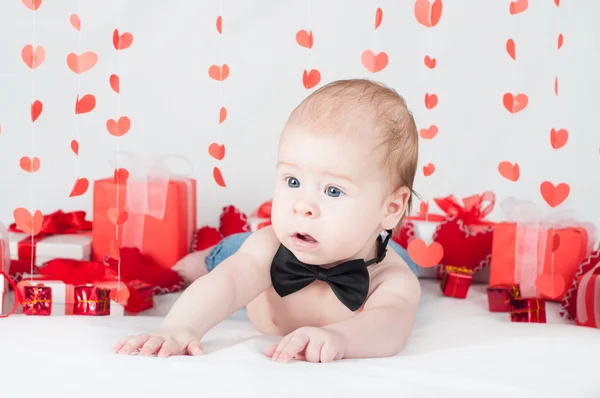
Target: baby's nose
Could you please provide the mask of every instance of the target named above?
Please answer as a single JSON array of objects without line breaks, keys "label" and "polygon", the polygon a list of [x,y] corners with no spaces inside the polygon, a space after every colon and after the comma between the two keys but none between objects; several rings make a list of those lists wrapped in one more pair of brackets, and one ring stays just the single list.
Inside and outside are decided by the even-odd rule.
[{"label": "baby's nose", "polygon": [[304,217],[315,218],[319,216],[319,211],[317,205],[311,202],[307,201],[297,201],[294,207],[294,214],[299,215]]}]

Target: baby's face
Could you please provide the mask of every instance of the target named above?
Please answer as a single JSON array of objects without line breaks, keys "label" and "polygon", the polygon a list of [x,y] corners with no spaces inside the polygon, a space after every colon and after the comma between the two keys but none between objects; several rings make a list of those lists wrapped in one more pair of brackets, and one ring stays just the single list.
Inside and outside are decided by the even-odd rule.
[{"label": "baby's face", "polygon": [[384,203],[389,182],[381,161],[383,155],[373,149],[375,145],[369,139],[316,133],[311,133],[305,126],[287,125],[280,143],[272,212],[272,225],[280,241],[301,261],[313,264],[327,264],[357,257],[366,246],[374,244],[384,212]]}]

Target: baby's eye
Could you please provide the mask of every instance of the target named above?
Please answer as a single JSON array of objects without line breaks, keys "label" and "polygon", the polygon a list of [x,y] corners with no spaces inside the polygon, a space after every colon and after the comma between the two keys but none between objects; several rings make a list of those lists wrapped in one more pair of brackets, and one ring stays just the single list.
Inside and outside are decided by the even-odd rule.
[{"label": "baby's eye", "polygon": [[289,177],[287,180],[288,186],[292,188],[296,188],[300,187],[300,181],[293,177]]},{"label": "baby's eye", "polygon": [[339,188],[333,187],[328,187],[326,191],[327,195],[331,197],[339,197],[339,196],[343,195],[343,193]]}]

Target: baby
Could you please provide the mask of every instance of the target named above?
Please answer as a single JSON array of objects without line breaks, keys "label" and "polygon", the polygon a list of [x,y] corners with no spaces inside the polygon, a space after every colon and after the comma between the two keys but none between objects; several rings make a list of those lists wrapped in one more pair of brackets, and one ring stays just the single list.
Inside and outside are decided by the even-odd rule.
[{"label": "baby", "polygon": [[328,362],[339,359],[393,356],[400,352],[411,332],[420,298],[420,289],[415,266],[402,248],[389,239],[410,206],[412,187],[417,167],[418,137],[415,123],[402,98],[394,90],[367,80],[343,80],[333,82],[315,91],[292,112],[280,138],[270,226],[249,234],[232,235],[212,248],[188,255],[182,262],[195,261],[202,274],[182,294],[157,330],[149,334],[127,337],[114,346],[114,352],[128,354],[139,350],[141,355],[203,355],[201,340],[204,334],[230,315],[246,306],[248,318],[257,330],[266,334],[284,336],[278,345],[267,347],[264,353],[275,361],[286,362],[295,359],[317,362]]}]

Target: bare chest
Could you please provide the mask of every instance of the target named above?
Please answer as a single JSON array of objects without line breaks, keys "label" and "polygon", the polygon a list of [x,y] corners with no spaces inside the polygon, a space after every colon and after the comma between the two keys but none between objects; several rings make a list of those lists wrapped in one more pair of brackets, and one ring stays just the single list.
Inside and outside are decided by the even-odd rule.
[{"label": "bare chest", "polygon": [[320,327],[347,319],[358,313],[361,309],[353,312],[346,307],[335,295],[331,289],[325,282],[316,281],[301,290],[282,298],[275,291],[272,287],[261,294],[247,306],[249,319],[258,330],[266,334],[285,335],[301,327],[308,326]]}]

